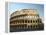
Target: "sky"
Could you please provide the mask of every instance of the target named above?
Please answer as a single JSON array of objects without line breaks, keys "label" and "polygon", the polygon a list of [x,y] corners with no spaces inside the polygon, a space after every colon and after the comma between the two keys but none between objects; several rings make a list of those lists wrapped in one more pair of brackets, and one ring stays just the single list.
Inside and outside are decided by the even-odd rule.
[{"label": "sky", "polygon": [[38,15],[44,17],[44,5],[42,4],[38,4],[26,3],[19,3],[11,2],[9,3],[8,4],[8,12],[10,12],[10,14],[16,11],[16,10],[23,9],[37,9],[37,12],[40,14]]}]

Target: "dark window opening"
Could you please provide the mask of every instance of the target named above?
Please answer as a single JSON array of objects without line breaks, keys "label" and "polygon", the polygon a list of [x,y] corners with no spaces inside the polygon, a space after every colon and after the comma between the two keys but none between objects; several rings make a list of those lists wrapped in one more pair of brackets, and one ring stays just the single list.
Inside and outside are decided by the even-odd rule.
[{"label": "dark window opening", "polygon": [[25,20],[25,23],[27,23],[27,20]]},{"label": "dark window opening", "polygon": [[32,19],[31,22],[32,24]]},{"label": "dark window opening", "polygon": [[36,22],[37,24],[37,19]]},{"label": "dark window opening", "polygon": [[30,22],[29,20],[28,23]]}]

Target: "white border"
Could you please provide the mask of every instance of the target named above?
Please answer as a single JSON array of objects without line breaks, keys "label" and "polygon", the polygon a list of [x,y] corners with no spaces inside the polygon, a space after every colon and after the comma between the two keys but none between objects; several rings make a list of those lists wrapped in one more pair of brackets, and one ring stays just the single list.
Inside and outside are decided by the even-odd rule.
[{"label": "white border", "polygon": [[[11,33],[11,32],[9,32],[10,31],[10,26],[9,26],[9,18],[10,18],[9,14],[8,14],[8,33]],[[46,4],[44,2],[33,2],[31,4]],[[13,2],[13,3],[30,3],[30,2]],[[26,31],[26,32],[31,32],[31,31]],[[36,32],[36,31],[32,31],[32,32]],[[15,32],[12,32],[12,33],[15,33]],[[8,2],[9,4],[10,2]],[[39,32],[41,32],[39,31]],[[9,13],[9,12],[8,12]]]},{"label": "white border", "polygon": [[[0,0],[0,35],[46,35],[46,0]],[[20,32],[14,33],[16,32],[12,33],[6,33],[5,30],[5,2],[22,2],[26,3],[24,2],[29,3],[34,3],[38,4],[36,3],[44,4],[44,22],[45,24],[44,23],[45,30],[44,31],[40,31],[28,32]]]}]

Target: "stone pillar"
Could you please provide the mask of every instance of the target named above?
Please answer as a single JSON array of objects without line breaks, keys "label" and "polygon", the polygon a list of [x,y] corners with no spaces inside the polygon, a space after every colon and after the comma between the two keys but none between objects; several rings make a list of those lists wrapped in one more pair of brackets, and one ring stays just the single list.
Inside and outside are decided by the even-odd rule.
[{"label": "stone pillar", "polygon": [[[25,30],[25,26],[24,24],[24,28]],[[25,24],[25,19],[24,22]]]},{"label": "stone pillar", "polygon": [[35,29],[36,27],[36,19],[35,21]]},{"label": "stone pillar", "polygon": [[32,30],[33,28],[33,19],[32,21]]},{"label": "stone pillar", "polygon": [[[28,24],[28,20],[27,19],[27,24]],[[28,25],[27,26],[28,29]]]}]

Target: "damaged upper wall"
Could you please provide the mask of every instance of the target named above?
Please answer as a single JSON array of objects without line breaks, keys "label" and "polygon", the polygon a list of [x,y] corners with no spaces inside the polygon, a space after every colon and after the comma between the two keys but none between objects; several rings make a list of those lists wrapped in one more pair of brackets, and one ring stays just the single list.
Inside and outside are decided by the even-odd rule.
[{"label": "damaged upper wall", "polygon": [[38,15],[37,9],[21,9],[21,10],[13,12],[11,15],[11,17],[24,14],[33,15]]}]

